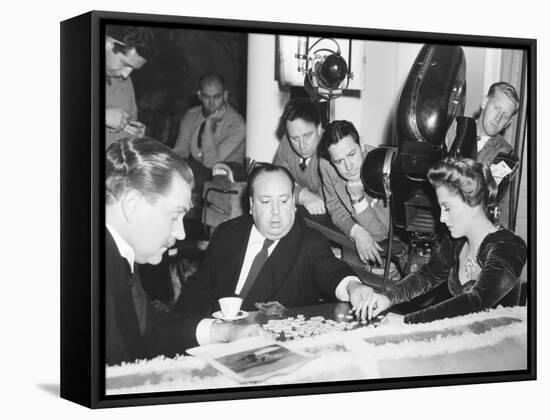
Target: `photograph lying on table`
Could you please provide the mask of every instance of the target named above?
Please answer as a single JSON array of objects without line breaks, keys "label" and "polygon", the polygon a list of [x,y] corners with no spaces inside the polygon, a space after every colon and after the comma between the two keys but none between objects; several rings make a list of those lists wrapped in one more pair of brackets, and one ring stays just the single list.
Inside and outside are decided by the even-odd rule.
[{"label": "photograph lying on table", "polygon": [[227,374],[242,383],[251,382],[258,382],[278,374],[290,373],[311,359],[305,355],[301,355],[279,343],[275,343],[265,339],[249,338],[234,342],[228,346],[213,345],[218,350],[203,348],[209,346],[202,346],[186,350],[190,355],[204,358],[223,374]]},{"label": "photograph lying on table", "polygon": [[[62,397],[93,407],[214,400],[300,394],[535,379],[535,370],[535,167],[535,40],[337,27],[327,27],[104,12],[93,12],[62,22]],[[91,106],[88,114],[80,105],[83,99]],[[82,276],[82,266],[89,267],[90,277]]]}]

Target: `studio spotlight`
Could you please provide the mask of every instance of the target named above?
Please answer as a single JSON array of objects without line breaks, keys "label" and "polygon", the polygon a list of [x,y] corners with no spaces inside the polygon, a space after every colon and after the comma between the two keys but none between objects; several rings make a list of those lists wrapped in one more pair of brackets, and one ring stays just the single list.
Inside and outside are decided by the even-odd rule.
[{"label": "studio spotlight", "polygon": [[[308,48],[307,42],[302,39],[298,41],[298,53],[294,56],[299,60],[298,71],[302,72],[305,76],[304,81],[304,87],[309,96],[314,100],[318,101],[335,99],[343,94],[343,90],[349,86],[350,79],[353,79],[353,74],[350,70],[351,66],[351,41],[349,42],[348,62],[342,57],[340,47],[337,41],[331,38],[321,38]],[[334,43],[335,49],[319,46],[320,42],[326,40],[330,41]]]}]

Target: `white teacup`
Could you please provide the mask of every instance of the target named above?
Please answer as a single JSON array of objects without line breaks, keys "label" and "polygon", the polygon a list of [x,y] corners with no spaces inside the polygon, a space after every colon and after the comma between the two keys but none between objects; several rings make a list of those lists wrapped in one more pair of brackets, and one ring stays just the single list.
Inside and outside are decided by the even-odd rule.
[{"label": "white teacup", "polygon": [[220,307],[222,313],[225,318],[235,318],[239,312],[242,302],[242,298],[238,297],[226,297],[218,300]]}]

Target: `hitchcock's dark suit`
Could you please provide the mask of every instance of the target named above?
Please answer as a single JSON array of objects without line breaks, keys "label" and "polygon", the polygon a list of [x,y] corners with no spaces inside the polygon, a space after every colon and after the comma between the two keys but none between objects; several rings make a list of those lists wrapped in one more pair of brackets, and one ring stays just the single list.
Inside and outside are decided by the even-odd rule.
[{"label": "hitchcock's dark suit", "polygon": [[133,280],[127,261],[121,255],[110,233],[106,228],[105,233],[105,346],[106,364],[111,365],[129,362],[143,358],[150,358],[160,355],[172,356],[176,353],[183,353],[185,349],[197,345],[195,331],[200,318],[162,313],[154,309],[147,296],[147,315],[145,333],[141,334],[131,289]]},{"label": "hitchcock's dark suit", "polygon": [[[347,276],[355,275],[347,265],[335,257],[330,249],[328,240],[317,231],[307,227],[303,219],[297,215],[293,226],[287,235],[281,239],[273,250],[243,302],[242,310],[255,310],[254,302],[278,301],[287,307],[292,307],[316,304],[322,299],[326,301],[336,301],[335,290],[341,280]],[[247,248],[248,240],[253,221],[250,215],[244,215],[219,225],[214,234],[197,275],[187,281],[182,291],[179,310],[205,316],[211,312],[219,309],[217,299],[234,295]]]}]

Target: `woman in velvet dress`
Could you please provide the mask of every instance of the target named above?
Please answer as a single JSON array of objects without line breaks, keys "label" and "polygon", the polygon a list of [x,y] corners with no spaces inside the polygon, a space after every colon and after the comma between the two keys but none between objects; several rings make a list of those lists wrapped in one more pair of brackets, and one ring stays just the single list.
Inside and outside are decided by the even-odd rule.
[{"label": "woman in velvet dress", "polygon": [[433,166],[428,173],[428,179],[435,190],[441,210],[440,220],[448,227],[433,252],[429,262],[418,271],[408,275],[388,291],[381,293],[372,292],[366,296],[358,309],[361,317],[371,318],[399,303],[406,302],[431,290],[446,281],[451,297],[434,305],[404,316],[404,323],[421,323],[485,310],[499,305],[512,306],[519,304],[520,284],[520,275],[526,260],[526,243],[512,232],[493,223],[497,186],[487,166],[471,159],[460,159],[446,158]]}]

